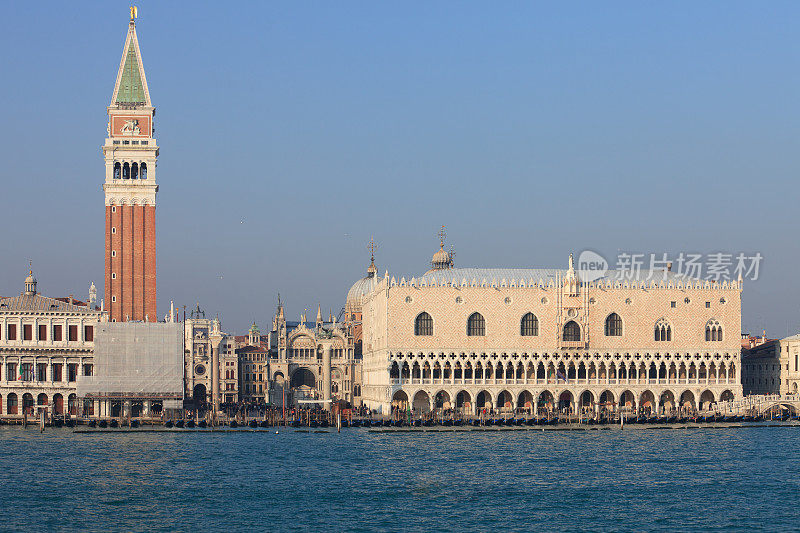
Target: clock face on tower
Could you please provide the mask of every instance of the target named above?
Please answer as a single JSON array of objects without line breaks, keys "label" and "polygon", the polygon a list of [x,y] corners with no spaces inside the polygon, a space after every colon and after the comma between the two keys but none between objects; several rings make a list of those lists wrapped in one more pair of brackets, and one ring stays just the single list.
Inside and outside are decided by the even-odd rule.
[{"label": "clock face on tower", "polygon": [[147,115],[113,115],[111,118],[111,137],[151,137],[151,116]]}]

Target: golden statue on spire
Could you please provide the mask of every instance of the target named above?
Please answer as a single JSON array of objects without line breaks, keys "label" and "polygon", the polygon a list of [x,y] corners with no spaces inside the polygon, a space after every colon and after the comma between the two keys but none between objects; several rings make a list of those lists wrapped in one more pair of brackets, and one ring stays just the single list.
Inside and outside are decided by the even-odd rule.
[{"label": "golden statue on spire", "polygon": [[136,5],[130,7],[130,22],[134,22],[135,20],[138,16],[138,9]]}]

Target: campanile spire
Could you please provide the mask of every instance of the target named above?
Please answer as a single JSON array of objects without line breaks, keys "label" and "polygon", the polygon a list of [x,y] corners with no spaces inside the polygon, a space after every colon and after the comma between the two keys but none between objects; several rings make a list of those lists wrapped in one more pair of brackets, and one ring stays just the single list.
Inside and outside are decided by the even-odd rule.
[{"label": "campanile spire", "polygon": [[106,218],[105,251],[105,299],[109,303],[110,320],[156,320],[156,277],[155,210],[157,190],[156,165],[159,149],[153,134],[155,109],[151,102],[136,30],[137,9],[132,6],[130,20],[108,113],[107,138],[102,148],[106,168],[104,185]]}]

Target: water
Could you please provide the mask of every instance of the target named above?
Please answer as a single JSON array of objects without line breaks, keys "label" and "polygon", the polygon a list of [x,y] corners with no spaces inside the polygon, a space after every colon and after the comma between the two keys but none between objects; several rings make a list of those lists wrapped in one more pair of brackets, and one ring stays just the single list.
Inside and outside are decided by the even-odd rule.
[{"label": "water", "polygon": [[800,427],[729,429],[589,431],[571,432],[511,431],[498,432],[377,434],[353,428],[340,433],[297,433],[292,430],[226,433],[187,431],[163,433],[74,434],[68,429],[26,429],[0,427],[2,486],[0,530],[181,531],[197,530],[354,531],[526,531],[735,530],[784,531],[800,529],[800,453]]}]

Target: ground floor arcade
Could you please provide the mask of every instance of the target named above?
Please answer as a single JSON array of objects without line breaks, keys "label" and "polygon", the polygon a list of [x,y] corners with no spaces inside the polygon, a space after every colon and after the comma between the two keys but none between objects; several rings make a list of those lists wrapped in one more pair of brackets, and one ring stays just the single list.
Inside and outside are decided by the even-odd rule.
[{"label": "ground floor arcade", "polygon": [[466,388],[458,387],[449,388],[433,387],[393,387],[390,403],[392,409],[409,410],[416,414],[423,414],[436,410],[448,411],[452,409],[465,415],[475,415],[484,411],[498,413],[539,415],[552,412],[571,413],[615,413],[621,411],[651,414],[687,413],[711,409],[718,402],[736,399],[736,388],[720,387],[619,387],[615,388],[597,387],[593,388],[561,386],[542,388],[510,387],[502,388],[470,387]]}]

